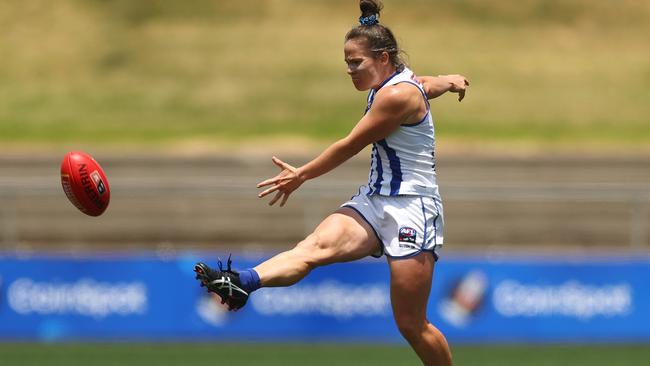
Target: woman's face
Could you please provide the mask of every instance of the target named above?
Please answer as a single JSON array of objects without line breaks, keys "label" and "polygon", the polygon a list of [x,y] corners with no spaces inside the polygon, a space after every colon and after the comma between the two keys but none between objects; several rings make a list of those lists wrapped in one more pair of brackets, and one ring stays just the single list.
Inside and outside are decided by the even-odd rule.
[{"label": "woman's face", "polygon": [[362,91],[377,87],[390,75],[391,71],[387,53],[382,53],[379,57],[375,58],[367,47],[365,39],[351,39],[345,42],[344,49],[345,61],[347,65],[347,72],[350,76],[354,85],[357,90]]}]

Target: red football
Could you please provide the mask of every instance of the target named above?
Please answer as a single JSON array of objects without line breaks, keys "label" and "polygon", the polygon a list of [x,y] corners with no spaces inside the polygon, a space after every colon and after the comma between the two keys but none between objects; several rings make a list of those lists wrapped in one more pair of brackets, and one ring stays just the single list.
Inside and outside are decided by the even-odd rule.
[{"label": "red football", "polygon": [[84,213],[91,216],[100,216],[106,209],[110,200],[110,188],[105,174],[101,167],[91,156],[84,152],[80,151],[74,151],[66,154],[61,164],[61,181],[64,191],[71,203]]}]

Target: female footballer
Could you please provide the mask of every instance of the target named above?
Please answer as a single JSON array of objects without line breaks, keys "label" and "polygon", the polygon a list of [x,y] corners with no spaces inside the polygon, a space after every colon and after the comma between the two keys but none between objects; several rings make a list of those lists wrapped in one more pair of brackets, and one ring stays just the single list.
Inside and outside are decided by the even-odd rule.
[{"label": "female footballer", "polygon": [[401,333],[425,365],[451,365],[451,355],[445,336],[425,318],[434,268],[443,239],[443,209],[436,179],[434,150],[435,144],[433,121],[428,100],[449,91],[458,93],[461,101],[469,84],[461,75],[418,78],[405,64],[393,33],[378,21],[382,4],[376,0],[360,0],[361,22],[345,35],[344,53],[347,70],[356,89],[362,91],[369,90],[365,114],[347,136],[337,141],[304,166],[295,167],[275,157],[272,162],[282,170],[277,176],[260,182],[258,188],[265,187],[259,198],[275,193],[269,203],[284,205],[291,194],[307,180],[316,178],[332,170],[368,146],[372,144],[371,165],[368,183],[360,188],[356,195],[320,223],[314,232],[290,250],[279,254],[254,268],[238,272],[231,270],[229,261],[227,268],[212,269],[203,263],[197,263],[194,269],[201,284],[219,295],[232,311],[244,306],[250,293],[261,287],[291,286],[301,280],[314,268],[332,263],[352,261],[371,255],[376,256],[386,255],[391,274],[390,295],[395,321]]}]

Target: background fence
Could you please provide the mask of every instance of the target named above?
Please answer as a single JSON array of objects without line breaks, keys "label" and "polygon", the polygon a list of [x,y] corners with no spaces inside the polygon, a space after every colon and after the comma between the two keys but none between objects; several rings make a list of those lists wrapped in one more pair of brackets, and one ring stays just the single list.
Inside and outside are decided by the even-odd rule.
[{"label": "background fence", "polygon": [[[107,172],[112,191],[112,201],[106,213],[98,218],[86,217],[70,205],[61,190],[58,173],[59,157],[27,158],[1,158],[0,163],[0,227],[3,233],[0,242],[5,250],[34,250],[38,249],[81,250],[157,249],[170,251],[197,248],[229,248],[236,250],[282,249],[291,246],[312,230],[319,221],[357,191],[358,186],[365,182],[368,166],[364,153],[327,176],[307,183],[294,194],[285,208],[268,207],[265,201],[257,198],[256,182],[277,173],[273,165],[264,157],[131,158],[112,155],[97,157]],[[447,250],[591,250],[595,248],[607,250],[648,250],[650,187],[650,162],[643,159],[604,158],[572,159],[450,156],[441,158],[438,167],[445,211]],[[297,163],[304,162],[307,157],[298,156],[287,159]]]}]

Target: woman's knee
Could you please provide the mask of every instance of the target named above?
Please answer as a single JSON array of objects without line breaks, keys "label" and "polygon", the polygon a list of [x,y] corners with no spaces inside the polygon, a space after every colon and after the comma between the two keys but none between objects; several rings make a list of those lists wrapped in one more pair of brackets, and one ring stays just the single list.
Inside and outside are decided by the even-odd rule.
[{"label": "woman's knee", "polygon": [[396,324],[400,332],[407,340],[411,341],[416,340],[423,336],[426,330],[427,323],[426,319],[419,319],[409,315],[398,316],[396,313],[395,318]]},{"label": "woman's knee", "polygon": [[305,261],[313,270],[313,268],[327,264],[333,254],[331,246],[317,233],[313,233],[297,244],[294,250],[298,251],[305,259]]}]

